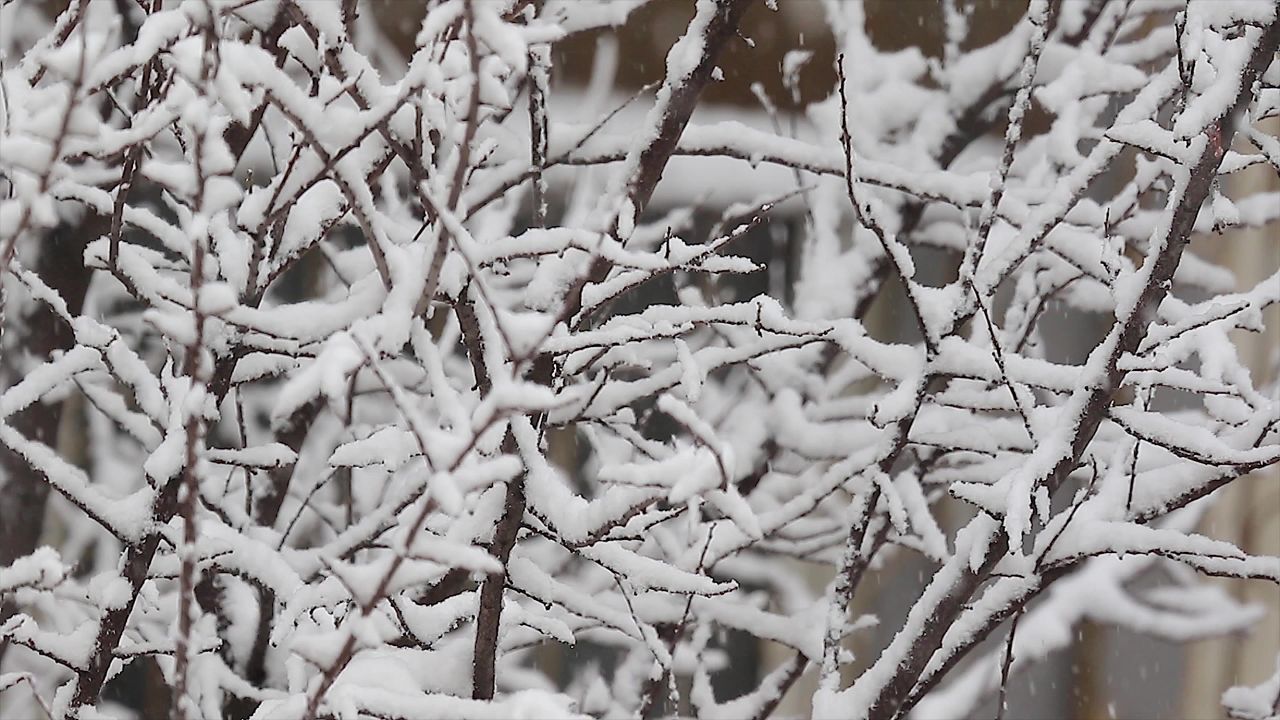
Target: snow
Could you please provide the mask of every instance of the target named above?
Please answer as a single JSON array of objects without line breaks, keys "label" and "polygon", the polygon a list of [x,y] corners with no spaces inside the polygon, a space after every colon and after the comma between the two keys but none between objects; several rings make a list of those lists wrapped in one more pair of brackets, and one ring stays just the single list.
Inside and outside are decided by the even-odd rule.
[{"label": "snow", "polygon": [[[344,679],[334,692],[349,703],[349,707],[364,713],[405,717],[431,717],[446,720],[578,720],[587,717],[573,711],[570,699],[565,696],[538,690],[522,690],[496,702],[488,703],[446,695],[425,693],[405,694],[402,685],[387,689],[381,680],[368,685],[364,680],[370,676],[367,672]],[[289,712],[283,707],[271,707],[265,716],[260,711],[255,717],[291,717],[291,715],[274,715],[275,712]]]},{"label": "snow", "polygon": [[0,568],[0,591],[8,593],[20,587],[32,587],[44,589],[50,589],[58,585],[63,579],[67,570],[56,549],[48,546],[41,546],[29,555],[19,558],[6,568]]},{"label": "snow", "polygon": [[146,491],[139,491],[139,495],[116,498],[90,483],[88,475],[81,469],[67,462],[46,445],[27,439],[8,425],[0,423],[0,442],[21,457],[45,479],[55,491],[64,496],[112,534],[123,539],[137,538],[145,531],[143,520],[146,516]]},{"label": "snow", "polygon": [[127,580],[114,573],[109,572],[100,574],[91,579],[88,585],[89,600],[104,610],[125,608],[133,598],[133,588]]},{"label": "snow", "polygon": [[1275,698],[1280,697],[1280,658],[1277,658],[1277,671],[1265,681],[1255,686],[1234,686],[1223,692],[1222,703],[1227,710],[1230,717],[1251,720],[1258,720],[1275,717],[1276,710]]},{"label": "snow", "polygon": [[20,382],[0,393],[0,419],[10,416],[28,407],[70,380],[74,375],[99,367],[99,355],[94,349],[86,347],[76,347],[59,357],[32,370]]},{"label": "snow", "polygon": [[211,448],[206,451],[205,458],[211,462],[255,468],[277,468],[292,465],[297,459],[297,453],[287,446],[280,443],[273,443],[266,445],[241,449],[223,449]]},{"label": "snow", "polygon": [[[1223,117],[1234,103],[1239,91],[1239,83],[1229,79],[1239,77],[1257,40],[1250,41],[1249,32],[1245,36],[1225,40],[1217,32],[1207,31],[1202,35],[1204,44],[1202,51],[1209,62],[1202,63],[1197,56],[1194,70],[1195,78],[1193,87],[1196,93],[1174,122],[1173,133],[1179,139],[1189,139],[1205,131],[1210,124]],[[1202,72],[1213,72],[1212,78],[1204,78]]]},{"label": "snow", "polygon": [[[1029,609],[1020,617],[1014,641],[1013,672],[1017,673],[1046,659],[1054,652],[1070,647],[1075,637],[1073,627],[1087,619],[1118,624],[1145,633],[1185,642],[1198,632],[1213,632],[1220,627],[1245,627],[1257,617],[1255,608],[1240,605],[1214,588],[1203,588],[1207,593],[1194,604],[1179,609],[1188,612],[1162,612],[1156,616],[1151,606],[1139,602],[1124,585],[1151,568],[1158,561],[1152,556],[1091,558],[1077,573],[1054,584],[1040,603]],[[994,691],[999,682],[1003,645],[988,651],[937,691],[921,701],[913,713],[922,718],[958,718],[970,716],[987,695]],[[1173,524],[1183,528],[1193,525],[1200,513],[1182,513]]]},{"label": "snow", "polygon": [[[977,20],[958,2],[944,4],[941,54],[878,48],[860,3],[776,4],[779,27],[803,16],[806,48],[834,39],[849,99],[799,97],[814,52],[793,48],[775,64],[747,62],[761,111],[702,101],[669,149],[653,143],[680,118],[696,68],[724,80],[728,59],[706,55],[713,33],[750,59],[763,49],[721,22],[727,2],[697,0],[660,66],[664,81],[628,100],[613,83],[639,1],[550,0],[524,4],[447,0],[425,15],[404,58],[365,6],[351,17],[340,3],[198,4],[135,14],[137,40],[111,3],[76,4],[48,23],[18,4],[0,8],[6,62],[0,72],[1,446],[54,500],[18,511],[46,514],[49,533],[0,571],[0,588],[18,613],[3,626],[5,709],[89,717],[120,708],[74,698],[91,659],[117,674],[129,653],[153,654],[171,681],[178,647],[190,648],[182,708],[215,717],[229,692],[255,704],[257,717],[419,717],[627,717],[654,699],[715,719],[793,713],[855,718],[897,707],[923,717],[969,717],[998,686],[1006,636],[1016,674],[1069,646],[1085,621],[1181,643],[1254,631],[1261,613],[1198,575],[1280,580],[1280,562],[1199,522],[1221,488],[1280,463],[1275,384],[1246,335],[1270,330],[1280,290],[1273,268],[1245,260],[1280,216],[1277,192],[1242,188],[1274,164],[1280,147],[1255,121],[1276,114],[1275,69],[1259,84],[1247,75],[1276,8],[1265,2],[1064,5],[1050,30],[1047,3],[1036,1],[1011,29],[974,48]],[[717,644],[729,630],[783,652],[739,698],[717,698],[711,675],[743,663]],[[879,655],[855,659],[840,643],[877,620],[848,610],[904,597]],[[558,81],[556,42],[582,33],[601,42],[588,89]],[[608,673],[571,656],[560,679],[546,674],[544,648],[559,644],[608,648]],[[1268,716],[1280,679],[1222,697],[1238,717]],[[184,597],[184,559],[219,591]],[[903,549],[930,565],[912,594]],[[794,678],[819,663],[823,675],[816,695]],[[491,658],[497,678],[490,701],[476,674]],[[177,609],[194,609],[191,633],[177,638]],[[50,257],[69,236],[83,256]],[[546,107],[529,109],[529,87],[544,88]],[[846,180],[844,126],[856,155]],[[531,218],[530,195],[553,199]],[[1038,128],[1022,127],[1034,100]]]}]

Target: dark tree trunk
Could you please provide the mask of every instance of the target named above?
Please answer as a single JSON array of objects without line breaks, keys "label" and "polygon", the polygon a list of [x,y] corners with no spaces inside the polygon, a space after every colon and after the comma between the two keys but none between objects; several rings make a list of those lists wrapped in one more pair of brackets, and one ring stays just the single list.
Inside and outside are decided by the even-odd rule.
[{"label": "dark tree trunk", "polygon": [[[49,487],[42,476],[31,469],[22,457],[0,444],[0,568],[36,550],[42,534]],[[80,314],[91,273],[83,265],[83,252],[88,242],[105,230],[104,217],[88,214],[76,225],[60,224],[44,238],[34,271],[64,299],[72,315]],[[44,304],[38,304],[13,324],[17,337],[9,346],[14,349],[0,357],[0,376],[7,387],[21,379],[25,354],[39,362],[49,358],[54,352],[71,348],[74,343],[73,330]],[[38,402],[5,422],[25,437],[56,447],[63,406],[59,403]],[[7,601],[0,610],[0,623],[16,612],[14,606]],[[8,646],[0,643],[0,660]]]}]

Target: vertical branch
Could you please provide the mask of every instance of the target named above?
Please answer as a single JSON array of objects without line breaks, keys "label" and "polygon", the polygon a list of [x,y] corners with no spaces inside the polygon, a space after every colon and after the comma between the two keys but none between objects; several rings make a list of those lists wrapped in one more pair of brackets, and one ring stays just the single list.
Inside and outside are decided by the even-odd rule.
[{"label": "vertical branch", "polygon": [[[193,237],[193,260],[190,274],[193,298],[194,338],[186,350],[183,372],[192,382],[186,402],[184,465],[178,499],[178,510],[182,520],[182,537],[177,549],[180,562],[179,585],[178,631],[175,650],[175,681],[173,706],[180,720],[185,720],[199,714],[189,695],[189,671],[191,659],[192,626],[197,607],[194,601],[198,534],[196,512],[200,490],[200,458],[204,432],[203,405],[205,387],[201,377],[205,316],[202,309],[201,294],[205,252],[201,237]],[[198,152],[202,143],[198,141],[196,147]]]},{"label": "vertical branch", "polygon": [[[481,72],[479,46],[475,34],[475,9],[472,0],[463,0],[463,15],[465,30],[463,37],[470,65],[469,69],[470,87],[463,136],[454,153],[455,164],[446,208],[449,213],[455,212],[460,202],[470,164],[471,146],[479,124]],[[438,285],[440,275],[448,249],[450,230],[441,223],[423,291],[417,306],[417,314],[423,314],[431,303]]]},{"label": "vertical branch", "polygon": [[866,227],[873,232],[879,242],[889,267],[896,273],[922,336],[929,356],[936,354],[938,340],[935,336],[935,329],[929,326],[921,312],[921,304],[915,284],[912,278],[913,272],[907,267],[910,249],[889,234],[877,217],[870,202],[858,194],[851,134],[849,127],[849,110],[844,56],[842,52],[837,58],[837,81],[840,103],[841,142],[845,164],[844,180],[847,196],[853,211],[855,223]]},{"label": "vertical branch", "polygon": [[999,205],[1004,194],[1016,147],[1022,136],[1022,128],[1037,68],[1045,43],[1050,17],[1054,11],[1048,0],[1033,0],[1027,14],[1033,28],[1032,37],[1021,67],[1017,94],[1009,110],[1008,119],[1001,158],[996,172],[991,177],[991,193],[984,202],[980,212],[978,232],[976,242],[967,249],[961,276],[967,278],[975,272],[981,261],[989,234]]},{"label": "vertical branch", "polygon": [[529,49],[529,73],[530,156],[533,174],[532,183],[533,227],[545,228],[547,217],[547,185],[544,173],[548,157],[548,122],[547,99],[549,88],[550,48],[545,46]]},{"label": "vertical branch", "polygon": [[879,486],[874,487],[866,493],[859,493],[854,500],[850,530],[835,578],[827,613],[820,678],[820,685],[825,689],[831,691],[838,689],[840,664],[839,656],[849,604],[868,563],[864,558],[862,547],[875,505],[879,498]]},{"label": "vertical branch", "polygon": [[[673,668],[659,666],[649,678],[641,692],[641,705],[638,713],[641,720],[651,717],[658,706],[660,690],[671,676]],[[679,621],[672,630],[667,642],[667,655],[673,657],[687,626],[694,596],[690,593],[687,598]],[[701,573],[706,572],[706,559],[717,525],[712,524],[709,528],[706,541],[700,554],[696,572]]]},{"label": "vertical branch", "polygon": [[1034,443],[1035,435],[1029,420],[1029,408],[1024,408],[1022,399],[1008,373],[1005,360],[1005,352],[1002,348],[994,322],[977,288],[971,280],[965,277],[965,283],[973,294],[975,302],[984,320],[992,346],[992,355],[1001,376],[1001,380],[1010,395],[1028,438]]},{"label": "vertical branch", "polygon": [[[522,473],[506,483],[503,512],[498,522],[489,552],[503,564],[503,570],[489,574],[481,585],[476,624],[473,663],[473,686],[472,697],[481,701],[494,698],[501,612],[505,591],[506,573],[505,568],[515,544],[525,509],[524,477]],[[511,451],[512,442],[504,443],[504,451]],[[509,442],[513,438],[508,434]]]},{"label": "vertical branch", "polygon": [[[203,293],[209,224],[204,205],[210,169],[205,167],[206,145],[209,141],[207,125],[194,134],[192,145],[192,159],[196,175],[196,191],[192,202],[193,222],[187,229],[192,243],[192,254],[189,277],[192,301],[193,336],[185,351],[182,373],[189,381],[186,397],[181,398],[185,437],[184,458],[178,497],[178,513],[182,520],[182,536],[177,548],[179,563],[178,632],[175,644],[175,678],[172,707],[180,720],[200,716],[200,711],[190,694],[193,625],[200,608],[196,602],[197,518],[205,427],[204,415],[210,366],[205,354],[206,300]],[[209,24],[203,28],[204,44],[201,85],[206,101],[211,100],[211,79],[216,65],[219,39],[213,24],[212,10],[206,4],[206,12],[210,13]]]},{"label": "vertical branch", "polygon": [[1022,614],[1020,609],[1014,616],[1007,637],[1000,668],[1000,683],[997,701],[997,709],[996,720],[1003,720],[1007,711],[1007,689],[1013,657],[1014,642],[1018,624]]}]

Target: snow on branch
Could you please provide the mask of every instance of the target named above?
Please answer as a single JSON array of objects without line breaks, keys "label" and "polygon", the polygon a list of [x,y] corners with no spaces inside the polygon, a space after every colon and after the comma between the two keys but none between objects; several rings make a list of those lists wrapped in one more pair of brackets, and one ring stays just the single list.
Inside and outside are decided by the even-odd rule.
[{"label": "snow on branch", "polygon": [[[53,18],[28,2],[0,6],[0,696],[12,712],[87,719],[129,709],[192,718],[772,717],[787,701],[822,718],[968,717],[1092,621],[1180,642],[1249,631],[1263,614],[1203,580],[1208,575],[1280,582],[1280,559],[1210,536],[1196,524],[1222,489],[1280,465],[1280,412],[1275,374],[1249,358],[1244,333],[1274,332],[1280,273],[1247,282],[1224,259],[1249,229],[1275,230],[1277,193],[1234,191],[1237,177],[1280,169],[1280,146],[1262,121],[1278,115],[1280,22],[1274,3],[1248,0],[1145,3],[1039,1],[982,47],[963,2],[938,7],[941,46],[886,50],[863,3],[805,4],[831,34],[833,84],[800,92],[811,49],[744,64],[759,111],[713,103],[733,59],[760,55],[749,28],[783,9],[750,0],[697,0],[664,51],[652,86],[611,89],[613,40],[603,39],[586,95],[562,64],[586,37],[643,32],[644,1],[443,0],[425,4],[406,31],[376,17],[384,6],[352,0],[74,1]],[[933,568],[875,656],[854,657],[880,619],[860,611],[877,588],[867,578],[909,551]],[[740,639],[784,654],[730,698],[714,679],[735,672]],[[1233,718],[1274,715],[1279,679],[1222,695]],[[805,673],[818,675],[817,691],[800,698]]]}]

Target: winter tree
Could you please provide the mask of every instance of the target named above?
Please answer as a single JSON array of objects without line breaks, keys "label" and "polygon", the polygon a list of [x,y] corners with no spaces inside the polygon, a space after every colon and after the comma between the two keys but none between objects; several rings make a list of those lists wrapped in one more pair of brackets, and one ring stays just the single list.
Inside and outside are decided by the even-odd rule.
[{"label": "winter tree", "polygon": [[[1228,192],[1236,173],[1280,170],[1280,16],[1272,0],[1031,0],[1007,32],[977,43],[970,3],[941,1],[941,52],[878,47],[861,2],[814,3],[836,51],[826,97],[797,105],[758,86],[763,123],[714,118],[703,96],[724,77],[726,51],[752,57],[745,13],[777,13],[776,0],[695,0],[656,83],[633,94],[578,90],[558,81],[557,48],[589,32],[644,33],[631,19],[644,0],[428,0],[406,53],[385,38],[375,7],[352,0],[73,0],[53,10],[20,0],[0,7],[0,709],[4,717],[350,718],[773,717],[807,672],[819,679],[799,704],[818,718],[966,717],[1003,702],[1022,672],[1068,644],[1086,620],[1180,641],[1250,631],[1262,613],[1204,576],[1280,580],[1280,561],[1200,533],[1198,519],[1232,483],[1274,482],[1280,446],[1276,364],[1252,373],[1241,343],[1279,323],[1280,274],[1243,284],[1214,249],[1280,220],[1280,192]],[[910,607],[869,657],[854,648],[881,619],[861,610],[867,572],[908,554],[930,565]],[[728,635],[786,650],[737,698],[718,692],[713,677],[735,670]],[[775,171],[753,199],[707,210],[695,189],[716,185],[726,161],[740,174]],[[1256,719],[1280,712],[1280,677],[1223,694],[1224,713]],[[810,55],[798,47],[782,61],[735,69],[791,89]],[[1066,312],[1091,331],[1066,351],[1050,318]],[[789,242],[747,253],[783,216],[795,219]],[[870,321],[872,307],[889,305],[903,332]],[[655,190],[674,181],[694,190],[655,203]],[[164,696],[139,698],[141,668]]]}]

